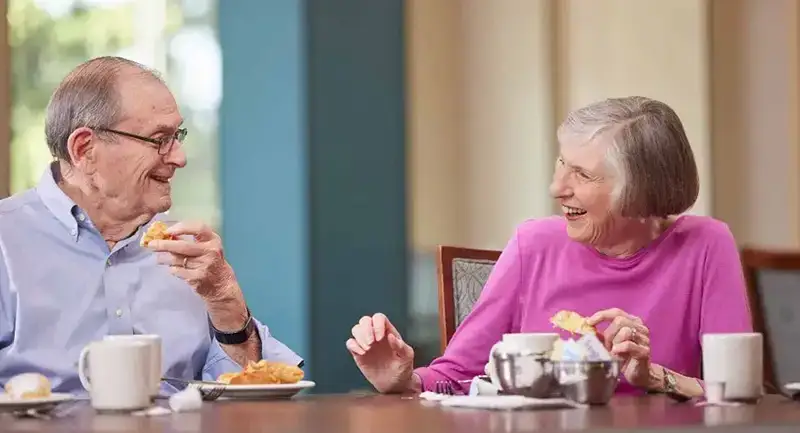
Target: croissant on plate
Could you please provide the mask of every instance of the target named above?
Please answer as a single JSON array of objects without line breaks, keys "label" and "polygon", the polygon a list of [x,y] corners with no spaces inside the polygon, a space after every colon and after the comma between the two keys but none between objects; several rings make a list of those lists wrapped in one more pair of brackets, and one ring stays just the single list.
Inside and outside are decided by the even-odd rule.
[{"label": "croissant on plate", "polygon": [[283,363],[261,360],[257,362],[250,362],[241,372],[233,373],[225,373],[219,376],[217,381],[222,383],[234,385],[276,384],[293,384],[299,382],[304,376],[303,370],[296,366]]}]

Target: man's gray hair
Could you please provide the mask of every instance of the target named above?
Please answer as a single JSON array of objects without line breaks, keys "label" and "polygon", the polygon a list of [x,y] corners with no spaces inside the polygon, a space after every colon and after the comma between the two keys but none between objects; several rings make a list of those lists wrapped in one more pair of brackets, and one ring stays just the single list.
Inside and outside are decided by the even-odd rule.
[{"label": "man's gray hair", "polygon": [[131,72],[162,81],[158,74],[146,66],[125,58],[108,56],[92,59],[78,66],[67,75],[54,92],[47,107],[45,126],[46,141],[52,155],[59,160],[71,163],[67,142],[70,135],[79,127],[110,128],[122,119],[123,115],[117,85],[121,74]]},{"label": "man's gray hair", "polygon": [[686,212],[696,201],[699,194],[699,176],[693,153],[681,121],[673,109],[663,102],[639,96],[608,99],[591,104],[570,113],[558,130],[559,141],[563,143],[567,136],[580,136],[588,142],[596,138],[609,141],[608,161],[619,177],[615,186],[615,202],[623,216],[634,218],[665,217]]}]

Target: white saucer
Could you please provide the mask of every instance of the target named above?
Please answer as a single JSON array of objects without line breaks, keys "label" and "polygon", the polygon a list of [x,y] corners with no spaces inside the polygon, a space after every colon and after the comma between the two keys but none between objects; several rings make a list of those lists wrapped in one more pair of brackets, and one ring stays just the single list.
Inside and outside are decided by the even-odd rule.
[{"label": "white saucer", "polygon": [[16,411],[20,410],[37,409],[46,408],[64,402],[72,400],[76,397],[72,394],[62,393],[53,393],[48,397],[44,398],[22,399],[14,399],[9,395],[4,393],[0,393],[0,412]]},{"label": "white saucer", "polygon": [[229,385],[219,384],[212,385],[208,383],[193,383],[189,386],[195,387],[203,391],[209,391],[213,388],[221,386],[225,389],[219,398],[242,399],[268,399],[289,398],[304,390],[313,388],[315,385],[314,381],[302,380],[294,384],[273,384],[251,385]]}]

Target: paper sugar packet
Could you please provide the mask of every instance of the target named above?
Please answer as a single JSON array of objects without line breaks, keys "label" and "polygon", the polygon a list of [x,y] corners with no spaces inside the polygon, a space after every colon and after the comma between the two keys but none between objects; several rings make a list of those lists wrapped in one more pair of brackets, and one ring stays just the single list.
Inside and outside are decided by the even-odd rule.
[{"label": "paper sugar packet", "polygon": [[611,355],[605,348],[596,335],[592,334],[583,335],[579,340],[567,339],[569,340],[559,340],[555,342],[551,356],[551,361],[606,361],[611,359]]},{"label": "paper sugar packet", "polygon": [[579,339],[577,343],[582,349],[585,355],[584,360],[591,361],[607,361],[611,360],[611,355],[596,335],[592,334],[586,334]]},{"label": "paper sugar packet", "polygon": [[[611,355],[605,348],[599,339],[595,334],[586,334],[576,341],[572,339],[566,340],[558,340],[554,345],[554,349],[551,357],[551,361],[572,362],[591,361],[589,362],[611,360]],[[587,379],[584,370],[580,367],[562,364],[557,375],[558,382],[563,385],[582,381]]]}]

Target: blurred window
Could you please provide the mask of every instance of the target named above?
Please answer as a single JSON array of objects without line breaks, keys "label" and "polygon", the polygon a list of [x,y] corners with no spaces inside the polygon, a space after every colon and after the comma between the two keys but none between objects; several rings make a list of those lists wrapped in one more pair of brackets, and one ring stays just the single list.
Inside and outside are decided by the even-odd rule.
[{"label": "blurred window", "polygon": [[9,41],[11,48],[12,109],[11,114],[11,193],[34,187],[45,167],[52,158],[45,143],[44,132],[45,109],[51,94],[62,78],[78,64],[91,58],[106,55],[119,55],[142,63],[160,71],[172,90],[181,108],[189,133],[185,146],[189,163],[184,169],[179,170],[173,183],[173,207],[170,213],[176,218],[200,219],[218,228],[220,223],[217,157],[218,110],[221,100],[221,55],[216,33],[216,0],[8,0]]}]

